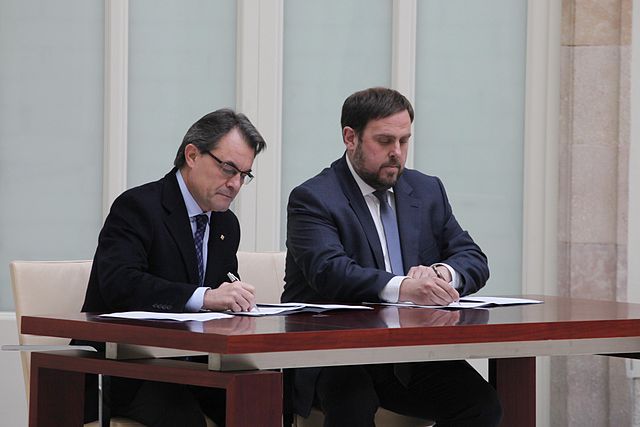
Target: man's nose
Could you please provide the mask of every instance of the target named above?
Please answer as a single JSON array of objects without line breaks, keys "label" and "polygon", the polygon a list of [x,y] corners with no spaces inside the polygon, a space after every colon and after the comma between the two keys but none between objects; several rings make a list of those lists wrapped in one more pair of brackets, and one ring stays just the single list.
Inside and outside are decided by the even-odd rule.
[{"label": "man's nose", "polygon": [[401,145],[399,140],[398,140],[390,147],[390,151],[389,153],[390,157],[399,157],[401,154]]},{"label": "man's nose", "polygon": [[240,173],[238,173],[235,175],[227,180],[227,186],[234,189],[235,191],[239,191],[243,183],[243,179]]}]

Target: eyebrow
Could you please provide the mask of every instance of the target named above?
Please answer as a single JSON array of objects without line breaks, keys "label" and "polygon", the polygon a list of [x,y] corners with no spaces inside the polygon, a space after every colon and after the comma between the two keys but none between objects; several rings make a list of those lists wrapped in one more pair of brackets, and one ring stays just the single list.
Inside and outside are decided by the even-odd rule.
[{"label": "eyebrow", "polygon": [[[380,134],[375,134],[371,137],[376,138],[391,138],[395,139],[397,137],[393,134],[385,133],[378,133]],[[409,134],[401,135],[398,139],[409,138],[413,135],[411,133],[407,133]]]},{"label": "eyebrow", "polygon": [[242,173],[251,173],[252,171],[252,169],[247,170],[243,170],[238,167],[233,161],[224,161],[223,159],[223,162],[228,164],[232,166]]}]

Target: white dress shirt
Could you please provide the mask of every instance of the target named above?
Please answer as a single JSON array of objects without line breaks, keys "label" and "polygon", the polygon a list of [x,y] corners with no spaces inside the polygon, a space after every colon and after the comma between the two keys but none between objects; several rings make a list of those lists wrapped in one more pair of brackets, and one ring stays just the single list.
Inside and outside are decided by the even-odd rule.
[{"label": "white dress shirt", "polygon": [[[350,161],[349,156],[345,156],[348,167],[358,186],[364,198],[373,219],[382,248],[386,271],[391,272],[391,266],[388,253],[385,234],[380,215],[380,203],[376,196],[373,194],[376,190],[364,181],[355,171]],[[388,302],[399,302],[400,285],[404,279],[408,278],[408,276],[394,276],[379,293],[381,300]],[[447,268],[451,274],[452,278],[451,284],[457,289],[460,281],[459,274],[451,267],[444,263],[437,263],[433,265],[441,265]],[[396,210],[394,192],[393,187],[386,192],[391,209],[395,212]]]}]

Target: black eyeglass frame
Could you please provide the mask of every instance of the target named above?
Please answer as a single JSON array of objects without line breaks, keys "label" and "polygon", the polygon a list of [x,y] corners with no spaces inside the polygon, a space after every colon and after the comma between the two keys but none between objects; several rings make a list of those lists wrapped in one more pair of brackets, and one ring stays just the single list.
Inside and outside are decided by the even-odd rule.
[{"label": "black eyeglass frame", "polygon": [[217,163],[223,173],[230,179],[240,174],[241,182],[245,185],[250,183],[255,177],[250,171],[243,171],[238,168],[234,165],[228,162],[223,161],[209,151],[202,151],[212,157]]}]

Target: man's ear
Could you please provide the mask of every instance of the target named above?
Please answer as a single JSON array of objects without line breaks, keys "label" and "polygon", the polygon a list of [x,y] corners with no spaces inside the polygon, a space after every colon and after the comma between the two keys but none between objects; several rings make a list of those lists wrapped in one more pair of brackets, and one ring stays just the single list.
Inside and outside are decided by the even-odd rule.
[{"label": "man's ear", "polygon": [[194,164],[195,160],[199,154],[199,150],[198,149],[195,145],[191,144],[187,144],[184,149],[185,159],[186,164],[190,166],[191,168]]},{"label": "man's ear", "polygon": [[357,136],[355,131],[352,127],[345,126],[342,131],[343,135],[343,141],[348,151],[354,150],[357,144]]}]

